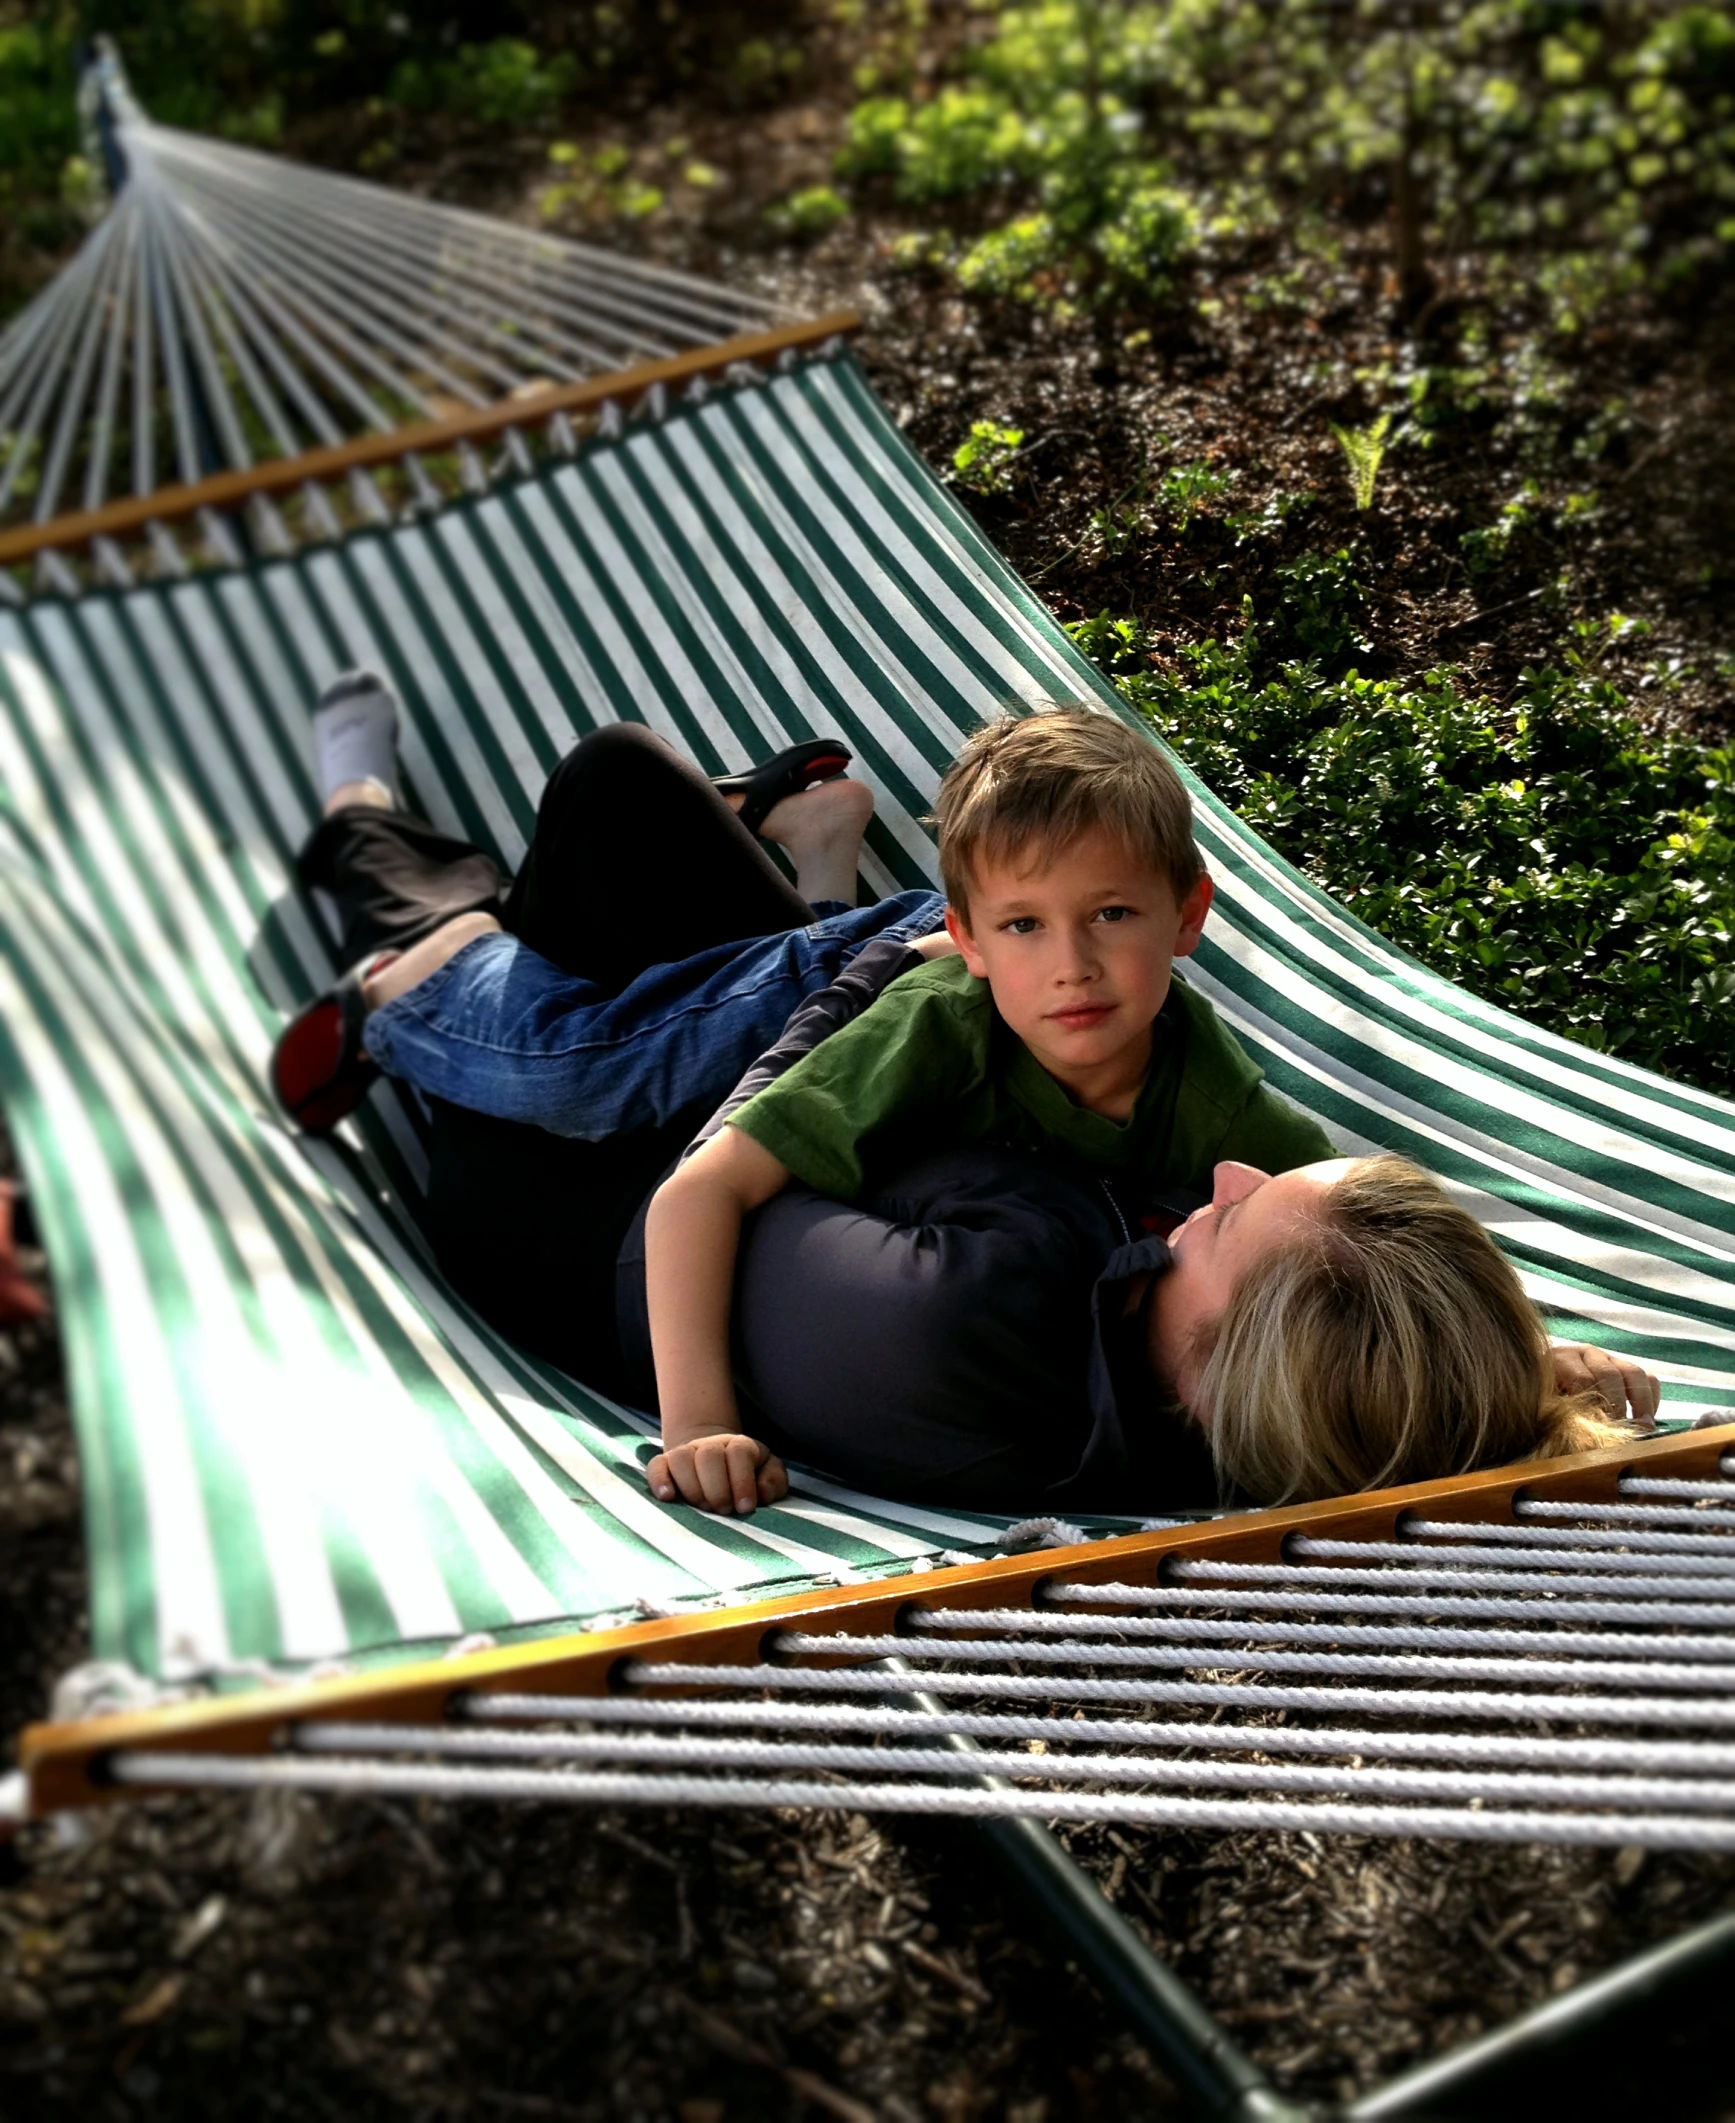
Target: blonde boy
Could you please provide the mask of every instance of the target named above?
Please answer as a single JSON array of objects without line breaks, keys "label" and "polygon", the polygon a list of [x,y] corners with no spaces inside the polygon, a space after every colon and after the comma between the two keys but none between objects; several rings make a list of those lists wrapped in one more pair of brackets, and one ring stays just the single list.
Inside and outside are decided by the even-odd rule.
[{"label": "blonde boy", "polygon": [[1322,1129],[1276,1096],[1206,1001],[1172,977],[1173,962],[1197,950],[1213,896],[1180,780],[1156,747],[1108,714],[1080,707],[994,722],[969,741],[943,780],[936,808],[950,950],[898,978],[873,1004],[746,1104],[658,1190],[647,1224],[647,1289],[664,1447],[646,1472],[655,1495],[744,1512],[785,1492],[783,1470],[764,1445],[741,1432],[729,1361],[733,1278],[742,1219],[794,1179],[847,1202],[923,1151],[975,1143],[1057,1149],[1141,1188],[1209,1191],[1213,1166],[1228,1159],[1277,1173],[1335,1154]]}]

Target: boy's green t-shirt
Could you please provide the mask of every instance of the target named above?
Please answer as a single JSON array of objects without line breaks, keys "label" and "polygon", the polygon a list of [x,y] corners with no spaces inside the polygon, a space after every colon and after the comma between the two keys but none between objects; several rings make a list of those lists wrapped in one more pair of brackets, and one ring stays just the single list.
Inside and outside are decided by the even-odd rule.
[{"label": "boy's green t-shirt", "polygon": [[996,1014],[988,985],[953,957],[917,968],[895,980],[860,1017],[836,1031],[730,1117],[738,1126],[814,1190],[849,1203],[860,1199],[874,1180],[924,1152],[992,1140],[1025,1147],[1066,1149],[1099,1170],[1120,1172],[1145,1185],[1209,1193],[1214,1164],[1233,1159],[1274,1173],[1337,1155],[1323,1129],[1268,1088],[1259,1069],[1206,1001],[1177,978],[1154,1024],[1153,1053],[1144,1086],[1129,1120],[1119,1123],[1078,1106]]}]

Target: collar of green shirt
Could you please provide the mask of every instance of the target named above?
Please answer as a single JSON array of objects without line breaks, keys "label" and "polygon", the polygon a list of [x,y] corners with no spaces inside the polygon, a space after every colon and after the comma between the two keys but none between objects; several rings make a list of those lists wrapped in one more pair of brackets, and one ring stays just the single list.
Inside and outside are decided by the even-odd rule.
[{"label": "collar of green shirt", "polygon": [[1176,977],[1153,1027],[1153,1052],[1142,1089],[1129,1118],[1121,1123],[1083,1108],[999,1022],[1000,1034],[1015,1045],[1005,1079],[1009,1093],[1046,1135],[1098,1165],[1117,1165],[1153,1137],[1165,1165],[1191,1172],[1207,1155],[1262,1079],[1263,1073],[1221,1023],[1211,1004]]}]

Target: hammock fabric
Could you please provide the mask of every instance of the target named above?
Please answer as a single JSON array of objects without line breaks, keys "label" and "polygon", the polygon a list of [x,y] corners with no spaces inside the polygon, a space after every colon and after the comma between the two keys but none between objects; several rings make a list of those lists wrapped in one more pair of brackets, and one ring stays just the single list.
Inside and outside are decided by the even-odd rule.
[{"label": "hammock fabric", "polygon": [[[814,733],[842,734],[879,798],[864,880],[876,892],[930,880],[934,851],[920,823],[946,759],[977,720],[1010,702],[1114,696],[915,458],[847,355],[709,392],[584,445],[575,458],[413,522],[247,568],[0,612],[0,1083],[53,1261],[87,1490],[95,1653],[159,1680],[243,1678],[269,1668],[408,1660],[474,1634],[533,1635],[769,1596],[996,1551],[1003,1521],[885,1504],[800,1472],[790,1501],[740,1524],[652,1504],[640,1481],[650,1426],[507,1346],[442,1289],[416,1233],[422,1154],[411,1106],[382,1088],[358,1129],[325,1147],[286,1134],[263,1086],[273,1031],[332,972],[328,937],[291,889],[292,857],[314,818],[307,702],[336,666],[376,664],[403,694],[412,798],[430,818],[517,862],[546,773],[580,733],[615,718],[641,719],[717,772]],[[1495,1231],[1563,1339],[1596,1338],[1655,1367],[1675,1416],[1735,1403],[1735,1108],[1554,1038],[1451,989],[1342,913],[1195,786],[1200,835],[1220,888],[1209,940],[1190,971],[1285,1094],[1318,1114],[1345,1150],[1390,1146],[1436,1169]]]}]

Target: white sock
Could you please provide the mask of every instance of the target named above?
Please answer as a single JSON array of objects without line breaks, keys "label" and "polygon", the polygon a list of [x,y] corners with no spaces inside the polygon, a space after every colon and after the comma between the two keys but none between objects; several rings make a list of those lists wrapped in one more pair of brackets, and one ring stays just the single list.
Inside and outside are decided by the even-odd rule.
[{"label": "white sock", "polygon": [[321,804],[327,802],[338,787],[347,782],[372,782],[379,786],[396,806],[398,703],[386,681],[370,671],[357,670],[342,674],[323,689],[312,720]]}]

